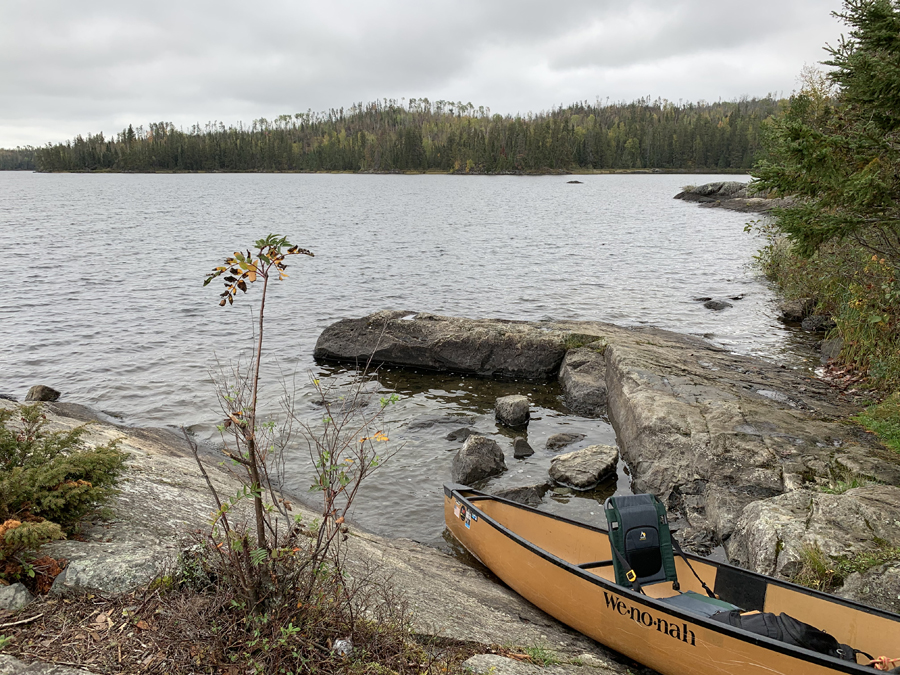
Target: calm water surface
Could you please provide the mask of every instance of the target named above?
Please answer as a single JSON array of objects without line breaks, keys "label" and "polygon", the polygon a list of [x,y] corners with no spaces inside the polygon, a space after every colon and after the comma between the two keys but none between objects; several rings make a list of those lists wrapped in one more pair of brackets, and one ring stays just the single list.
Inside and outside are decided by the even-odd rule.
[{"label": "calm water surface", "polygon": [[[284,374],[298,385],[298,408],[312,420],[318,415],[307,375],[341,378],[340,370],[315,366],[311,356],[318,335],[330,322],[387,308],[474,317],[601,320],[626,325],[653,325],[702,336],[728,349],[802,366],[809,346],[777,321],[774,294],[748,264],[760,243],[742,230],[750,216],[672,200],[683,185],[746,177],[643,175],[586,176],[578,186],[565,177],[497,177],[324,175],[48,175],[0,172],[0,250],[4,251],[6,287],[0,299],[0,392],[22,398],[31,384],[46,383],[64,392],[64,398],[121,416],[129,425],[185,425],[206,440],[214,440],[218,411],[209,368],[247,348],[252,329],[251,311],[259,295],[251,292],[230,308],[217,307],[219,286],[201,287],[206,272],[232,251],[272,231],[316,252],[316,258],[293,261],[290,280],[273,288],[267,308],[267,344],[272,378]],[[371,479],[358,502],[355,520],[375,531],[440,545],[443,528],[440,485],[449,478],[450,459],[460,444],[444,439],[448,432],[467,425],[495,437],[507,451],[509,471],[490,486],[509,486],[544,481],[552,453],[543,447],[548,436],[563,430],[587,434],[582,444],[616,442],[609,424],[568,415],[555,385],[495,384],[466,378],[384,372],[378,387],[401,397],[390,410],[389,433],[401,450]],[[534,404],[527,438],[537,453],[527,460],[513,460],[510,440],[494,424],[491,411],[496,395],[526,393]],[[601,514],[596,499],[628,487],[627,470],[622,466],[618,478],[588,496],[549,492],[542,508],[587,519]],[[289,487],[304,493],[310,483],[310,459],[299,449],[288,458]],[[734,299],[732,309],[712,313],[693,298]],[[282,389],[274,383],[265,389],[264,407],[274,412]]]}]

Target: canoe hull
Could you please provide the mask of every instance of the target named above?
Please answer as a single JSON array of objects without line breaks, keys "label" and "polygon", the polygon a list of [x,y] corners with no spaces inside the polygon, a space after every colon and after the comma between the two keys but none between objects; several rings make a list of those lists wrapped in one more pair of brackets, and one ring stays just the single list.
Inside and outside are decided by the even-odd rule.
[{"label": "canoe hull", "polygon": [[469,502],[459,494],[446,491],[445,496],[445,519],[452,534],[474,555],[513,590],[558,620],[599,642],[665,675],[709,674],[716,673],[816,675],[839,672],[862,672],[862,667],[804,651],[798,656],[795,648],[761,637],[736,636],[730,627],[685,613],[645,596],[611,583],[534,547],[494,521],[478,509],[478,502]]}]

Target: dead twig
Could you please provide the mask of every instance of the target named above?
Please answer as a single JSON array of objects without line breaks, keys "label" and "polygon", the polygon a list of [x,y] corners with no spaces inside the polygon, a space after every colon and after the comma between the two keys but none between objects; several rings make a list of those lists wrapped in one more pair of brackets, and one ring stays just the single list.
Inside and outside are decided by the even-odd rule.
[{"label": "dead twig", "polygon": [[44,614],[42,613],[32,617],[14,622],[0,624],[0,629],[8,628],[16,626],[23,625],[30,623],[44,616]]}]

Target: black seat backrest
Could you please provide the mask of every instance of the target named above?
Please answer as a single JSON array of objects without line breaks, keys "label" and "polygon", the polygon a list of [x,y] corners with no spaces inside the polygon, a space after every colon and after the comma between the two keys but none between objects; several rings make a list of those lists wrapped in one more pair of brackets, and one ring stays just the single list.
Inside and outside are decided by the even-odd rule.
[{"label": "black seat backrest", "polygon": [[613,562],[617,584],[635,587],[667,581],[677,582],[672,541],[664,505],[653,495],[649,494],[609,497],[605,503],[605,511],[609,528],[610,543],[613,548]]}]

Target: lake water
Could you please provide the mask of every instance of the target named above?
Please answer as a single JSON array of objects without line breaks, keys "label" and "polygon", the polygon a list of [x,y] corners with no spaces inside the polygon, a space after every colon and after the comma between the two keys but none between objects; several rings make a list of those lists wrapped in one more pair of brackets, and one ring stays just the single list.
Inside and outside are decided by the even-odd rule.
[{"label": "lake water", "polygon": [[[272,288],[267,307],[268,376],[283,374],[299,384],[298,408],[312,420],[318,414],[308,376],[342,378],[340,369],[316,366],[311,357],[317,336],[331,322],[388,308],[472,317],[603,320],[623,325],[652,325],[702,336],[731,350],[802,366],[809,357],[809,344],[776,320],[775,295],[749,264],[760,242],[742,231],[750,216],[671,199],[683,185],[747,177],[668,175],[604,175],[579,177],[583,184],[567,184],[571,177],[336,175],[205,175],[37,174],[0,172],[0,245],[5,261],[5,288],[0,299],[0,392],[22,398],[31,384],[46,383],[64,392],[64,400],[93,406],[135,425],[185,425],[205,440],[214,440],[219,413],[209,369],[249,346],[254,291],[227,308],[217,307],[219,286],[201,287],[204,275],[227,255],[272,231],[314,251],[317,257],[291,261],[290,279]],[[465,423],[497,438],[507,452],[509,471],[490,485],[507,486],[544,481],[552,453],[543,447],[547,437],[562,430],[586,434],[583,445],[616,442],[608,423],[568,415],[555,384],[490,383],[461,377],[383,372],[379,390],[398,393],[400,401],[389,409],[390,437],[398,453],[370,479],[358,501],[354,519],[372,531],[441,545],[443,530],[441,484],[450,479],[449,464],[459,444],[444,437]],[[527,438],[537,453],[527,460],[513,460],[509,440],[494,424],[491,409],[497,394],[526,393],[534,405]],[[550,492],[542,508],[588,520],[601,513],[596,499],[628,487],[627,470],[622,466],[618,478],[588,496]],[[305,449],[288,456],[288,486],[304,494],[310,483],[311,463]],[[693,298],[735,299],[731,309],[713,313]],[[275,412],[281,388],[274,383],[264,388],[263,408]]]}]

